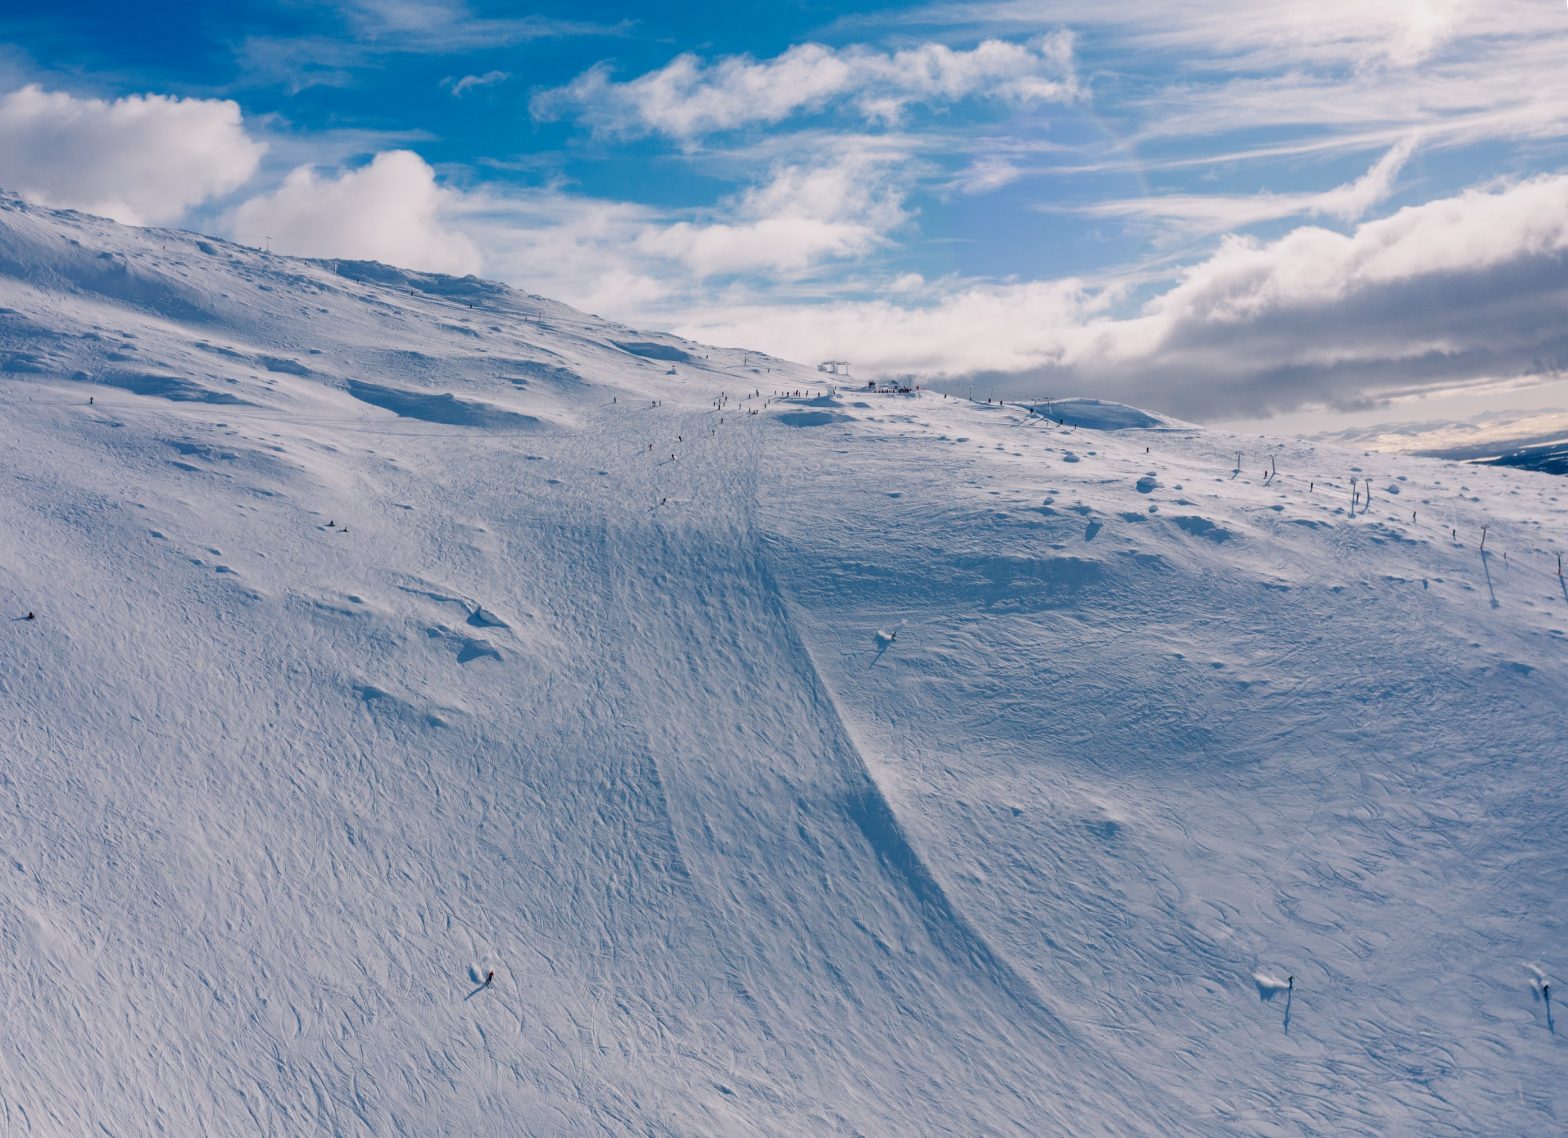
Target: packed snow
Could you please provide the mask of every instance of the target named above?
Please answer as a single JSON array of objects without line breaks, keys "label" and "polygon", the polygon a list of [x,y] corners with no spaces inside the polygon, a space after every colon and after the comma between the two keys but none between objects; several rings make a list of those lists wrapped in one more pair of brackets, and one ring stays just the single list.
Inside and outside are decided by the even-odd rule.
[{"label": "packed snow", "polygon": [[291,260],[185,233],[129,228],[0,196],[0,938],[9,965],[0,978],[0,1133],[250,1135],[1550,1135],[1568,1126],[1551,980],[1564,948],[1568,584],[1558,574],[1568,483],[1544,474],[1213,432],[1091,399],[1018,404],[857,391],[795,364],[628,328],[505,287],[358,263]]}]

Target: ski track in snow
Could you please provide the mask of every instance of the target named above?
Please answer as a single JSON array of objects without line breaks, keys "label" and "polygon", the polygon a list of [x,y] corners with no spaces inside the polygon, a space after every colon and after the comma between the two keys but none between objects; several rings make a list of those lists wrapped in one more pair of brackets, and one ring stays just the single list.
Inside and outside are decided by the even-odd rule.
[{"label": "ski track in snow", "polygon": [[[1568,844],[1561,779],[1568,589],[1554,571],[1568,516],[1554,477],[1215,433],[1090,400],[1052,404],[1063,427],[1015,406],[839,390],[800,366],[631,330],[499,287],[372,266],[282,259],[181,233],[134,229],[0,200],[0,756],[0,1014],[0,1133],[13,1134],[1041,1135],[1507,1135],[1556,1133],[1568,1122],[1559,1039],[1541,991],[1561,951]],[[1351,503],[1350,477],[1372,477],[1372,501]]]}]

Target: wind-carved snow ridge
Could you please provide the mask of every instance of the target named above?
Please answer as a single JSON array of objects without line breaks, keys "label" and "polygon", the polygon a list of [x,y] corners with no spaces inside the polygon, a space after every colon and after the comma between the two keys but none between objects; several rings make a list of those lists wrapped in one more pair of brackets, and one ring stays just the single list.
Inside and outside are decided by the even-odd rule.
[{"label": "wind-carved snow ridge", "polygon": [[[804,644],[790,643],[790,650],[801,654],[805,685],[814,692],[818,717],[841,737],[840,750],[850,767],[845,808],[854,825],[866,839],[898,888],[906,891],[924,917],[930,937],[955,964],[975,971],[1016,1005],[1018,1011],[1060,1032],[1061,1026],[1028,983],[1009,966],[959,912],[907,838],[895,814],[840,717],[834,699],[823,684]],[[782,618],[787,622],[787,610],[769,573],[759,567],[759,577],[765,582]],[[878,632],[887,647],[896,640],[896,633]]]},{"label": "wind-carved snow ridge", "polygon": [[1568,679],[1565,482],[1540,474],[1217,433],[1092,398],[1000,403],[834,387],[812,368],[608,322],[502,285],[362,263],[292,260],[182,232],[133,229],[0,196],[0,949],[11,964],[0,977],[0,1132],[252,1135],[1134,1135],[1549,1134],[1568,1116],[1550,975],[1561,970],[1568,854],[1561,758]]}]

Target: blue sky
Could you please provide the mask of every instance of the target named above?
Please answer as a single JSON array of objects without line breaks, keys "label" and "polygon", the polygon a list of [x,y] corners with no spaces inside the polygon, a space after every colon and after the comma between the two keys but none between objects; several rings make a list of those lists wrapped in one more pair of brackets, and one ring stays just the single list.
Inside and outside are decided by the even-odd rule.
[{"label": "blue sky", "polygon": [[1435,394],[1538,403],[1568,362],[1565,297],[1568,8],[1559,0],[1212,0],[1204,2],[1017,0],[923,4],[495,4],[457,0],[110,4],[13,0],[0,15],[0,184],[34,199],[140,223],[181,225],[300,255],[371,257],[419,268],[490,276],[621,319],[804,359],[845,356],[869,371],[910,371],[1006,393],[1091,391],[1209,420],[1255,417],[1314,408],[1396,418]]}]

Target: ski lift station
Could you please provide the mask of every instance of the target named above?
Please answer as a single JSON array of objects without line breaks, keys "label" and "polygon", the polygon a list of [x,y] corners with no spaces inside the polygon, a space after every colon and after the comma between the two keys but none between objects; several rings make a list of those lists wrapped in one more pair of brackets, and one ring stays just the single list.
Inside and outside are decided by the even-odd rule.
[{"label": "ski lift station", "polygon": [[870,380],[865,385],[864,390],[871,393],[882,394],[912,394],[920,388],[913,373],[897,377],[886,377]]}]

